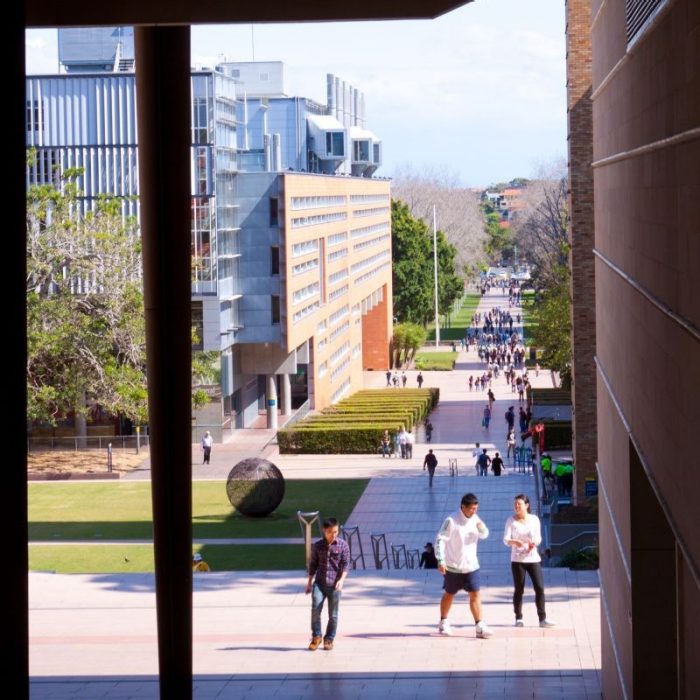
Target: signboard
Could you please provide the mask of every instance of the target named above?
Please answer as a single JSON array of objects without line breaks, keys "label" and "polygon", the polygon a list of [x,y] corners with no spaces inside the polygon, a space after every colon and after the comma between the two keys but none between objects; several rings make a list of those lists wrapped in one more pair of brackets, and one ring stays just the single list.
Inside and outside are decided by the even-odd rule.
[{"label": "signboard", "polygon": [[585,477],[585,497],[588,498],[596,496],[598,493],[598,485],[596,477]]},{"label": "signboard", "polygon": [[268,408],[274,408],[276,405],[276,399],[268,399],[267,404]]}]

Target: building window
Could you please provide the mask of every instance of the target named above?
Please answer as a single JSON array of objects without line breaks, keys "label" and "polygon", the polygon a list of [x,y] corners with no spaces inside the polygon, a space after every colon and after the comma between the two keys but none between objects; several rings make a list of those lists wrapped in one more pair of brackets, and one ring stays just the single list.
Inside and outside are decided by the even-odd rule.
[{"label": "building window", "polygon": [[344,157],[344,132],[327,132],[326,137],[327,155],[331,155]]},{"label": "building window", "polygon": [[270,226],[279,226],[279,200],[275,197],[271,197],[269,200]]},{"label": "building window", "polygon": [[279,266],[280,258],[280,251],[279,246],[271,246],[271,275],[279,275],[280,271],[280,264]]},{"label": "building window", "polygon": [[271,295],[271,321],[273,325],[280,324],[280,295]]},{"label": "building window", "polygon": [[208,133],[208,113],[207,98],[195,97],[193,100],[193,144],[206,144],[209,142]]}]

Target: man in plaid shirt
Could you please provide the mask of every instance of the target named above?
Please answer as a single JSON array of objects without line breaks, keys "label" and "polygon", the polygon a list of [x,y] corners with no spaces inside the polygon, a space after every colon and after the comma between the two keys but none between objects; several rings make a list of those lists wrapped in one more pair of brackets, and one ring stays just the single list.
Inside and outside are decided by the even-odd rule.
[{"label": "man in plaid shirt", "polygon": [[[328,518],[323,521],[323,538],[315,542],[312,547],[308,571],[308,578],[305,593],[312,593],[311,625],[312,631],[312,639],[309,645],[309,650],[316,650],[323,640],[324,650],[332,650],[337,628],[339,603],[344,581],[348,573],[350,554],[348,545],[344,540],[339,538],[339,526],[337,518]],[[321,614],[325,599],[328,599],[328,621],[325,637],[321,637]]]}]

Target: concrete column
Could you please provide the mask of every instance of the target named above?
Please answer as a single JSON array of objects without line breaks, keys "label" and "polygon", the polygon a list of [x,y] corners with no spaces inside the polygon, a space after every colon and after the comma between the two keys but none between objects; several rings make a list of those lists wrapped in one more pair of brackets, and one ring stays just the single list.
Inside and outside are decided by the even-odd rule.
[{"label": "concrete column", "polygon": [[281,414],[287,416],[291,415],[292,410],[291,403],[291,388],[290,375],[286,373],[281,375]]},{"label": "concrete column", "polygon": [[267,429],[278,429],[278,420],[276,375],[272,374],[273,375],[268,375],[267,382],[266,402],[267,420]]},{"label": "concrete column", "polygon": [[190,26],[135,27],[136,81],[138,108],[139,168],[147,355],[149,414],[151,433],[150,457],[153,492],[153,520],[160,698],[192,698],[192,530],[191,481],[192,477],[191,398],[191,269],[190,114]]}]

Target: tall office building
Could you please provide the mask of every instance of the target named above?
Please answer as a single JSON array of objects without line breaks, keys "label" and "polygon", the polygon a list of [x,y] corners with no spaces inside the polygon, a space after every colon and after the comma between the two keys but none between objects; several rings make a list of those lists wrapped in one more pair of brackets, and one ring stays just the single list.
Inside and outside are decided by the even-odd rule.
[{"label": "tall office building", "polygon": [[[307,401],[311,408],[322,408],[361,386],[362,368],[386,368],[392,321],[390,199],[389,181],[370,177],[381,163],[381,142],[364,127],[364,99],[357,90],[328,75],[329,106],[284,94],[284,68],[282,63],[229,64],[192,72],[192,320],[198,336],[196,350],[217,351],[221,358],[220,384],[206,387],[212,401],[196,415],[197,430],[209,429],[220,439],[235,429],[252,425],[266,412],[270,426],[276,424],[276,395],[285,416]],[[69,166],[85,169],[78,182],[86,209],[103,192],[124,197],[123,213],[138,215],[138,158],[133,60],[133,32],[126,28],[59,30],[60,75],[27,77],[27,146],[36,149],[36,162],[28,170],[28,184],[50,181]]]}]

